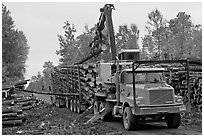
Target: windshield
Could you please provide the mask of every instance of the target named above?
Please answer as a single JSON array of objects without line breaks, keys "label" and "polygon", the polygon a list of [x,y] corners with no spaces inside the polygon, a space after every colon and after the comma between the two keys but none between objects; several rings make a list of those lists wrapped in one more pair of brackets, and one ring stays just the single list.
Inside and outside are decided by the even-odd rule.
[{"label": "windshield", "polygon": [[[164,76],[162,72],[148,72],[144,73],[135,73],[135,82],[138,83],[160,83],[165,81]],[[132,73],[125,73],[127,74],[125,79],[125,83],[129,84],[133,83],[133,79],[132,75],[133,77]]]}]

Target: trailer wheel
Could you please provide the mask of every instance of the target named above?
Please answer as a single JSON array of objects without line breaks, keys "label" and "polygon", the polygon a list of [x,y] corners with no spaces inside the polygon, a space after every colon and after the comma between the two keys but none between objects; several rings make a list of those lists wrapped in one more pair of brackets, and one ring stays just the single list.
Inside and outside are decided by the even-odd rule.
[{"label": "trailer wheel", "polygon": [[74,98],[73,105],[75,114],[76,112],[77,114],[77,102]]},{"label": "trailer wheel", "polygon": [[128,131],[131,130],[135,129],[137,125],[135,124],[137,123],[136,118],[132,113],[132,111],[130,107],[126,107],[124,110],[123,115],[123,122],[124,128],[128,130]]},{"label": "trailer wheel", "polygon": [[55,105],[54,100],[52,95],[50,98],[50,100],[52,105]]},{"label": "trailer wheel", "polygon": [[178,128],[180,126],[181,122],[181,118],[179,113],[174,113],[166,115],[166,121],[168,128]]},{"label": "trailer wheel", "polygon": [[77,100],[76,103],[76,107],[77,113],[79,113],[80,115],[81,111],[81,105],[79,100]]},{"label": "trailer wheel", "polygon": [[97,114],[99,111],[99,101],[95,101],[94,104],[94,114]]},{"label": "trailer wheel", "polygon": [[71,98],[70,103],[70,109],[73,113],[73,100]]},{"label": "trailer wheel", "polygon": [[66,103],[65,101],[66,105],[66,108],[69,108],[70,107],[70,103],[68,98],[66,98]]}]

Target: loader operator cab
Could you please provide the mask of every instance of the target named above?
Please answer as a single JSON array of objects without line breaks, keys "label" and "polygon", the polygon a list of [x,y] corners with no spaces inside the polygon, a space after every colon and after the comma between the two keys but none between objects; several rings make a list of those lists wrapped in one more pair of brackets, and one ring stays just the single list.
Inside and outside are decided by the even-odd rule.
[{"label": "loader operator cab", "polygon": [[140,53],[139,49],[123,49],[119,52],[118,56],[119,60],[131,61],[140,60]]},{"label": "loader operator cab", "polygon": [[[136,60],[140,60],[140,53],[139,49],[123,49],[119,51],[118,55],[118,59],[119,59],[121,63],[124,62],[131,62]],[[113,74],[115,73],[117,68],[116,64],[113,64],[111,67],[111,73]],[[126,65],[128,64],[124,64],[122,65]]]}]

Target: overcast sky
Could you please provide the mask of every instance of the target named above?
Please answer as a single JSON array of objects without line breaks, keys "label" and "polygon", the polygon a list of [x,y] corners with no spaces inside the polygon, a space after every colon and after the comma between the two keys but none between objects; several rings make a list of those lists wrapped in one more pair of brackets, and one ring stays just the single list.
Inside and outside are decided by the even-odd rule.
[{"label": "overcast sky", "polygon": [[[16,28],[23,31],[27,39],[30,50],[27,62],[27,67],[26,78],[29,78],[34,75],[37,75],[37,72],[42,72],[43,68],[44,61],[52,61],[57,66],[59,58],[55,53],[59,48],[59,44],[57,36],[59,34],[63,34],[63,30],[62,27],[67,19],[71,24],[74,24],[77,31],[76,36],[82,33],[86,24],[90,27],[94,26],[97,22],[100,14],[99,9],[103,7],[105,3],[99,2],[95,3],[87,2],[81,3],[83,2],[72,3],[74,2],[60,3],[50,3],[46,2],[42,3],[34,3],[30,2],[26,3],[3,2],[6,6],[11,12],[11,16],[15,22]],[[191,15],[191,18],[194,24],[202,24],[202,6],[201,2],[172,2],[174,3],[167,2],[163,3],[155,2],[152,3],[148,2],[143,3],[135,2],[121,2],[123,3],[115,2],[110,2],[115,5],[115,9],[112,14],[115,32],[117,32],[119,25],[127,24],[129,26],[133,23],[137,25],[140,31],[140,37],[144,36],[146,32],[144,28],[148,13],[157,8],[167,20],[175,18],[178,12],[184,12],[189,15]]]}]

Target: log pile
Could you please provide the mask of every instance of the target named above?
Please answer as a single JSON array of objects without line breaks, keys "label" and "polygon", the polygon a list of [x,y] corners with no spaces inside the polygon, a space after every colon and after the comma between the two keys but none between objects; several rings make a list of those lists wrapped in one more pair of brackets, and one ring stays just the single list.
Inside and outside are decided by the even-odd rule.
[{"label": "log pile", "polygon": [[3,100],[2,103],[2,126],[10,126],[21,125],[26,119],[26,115],[25,111],[31,109],[37,105],[39,105],[39,100],[33,97],[28,97],[20,96],[16,95],[15,98],[8,100]]},{"label": "log pile", "polygon": [[55,92],[66,93],[81,93],[84,99],[88,101],[88,100],[91,101],[91,99],[93,96],[93,94],[101,90],[102,92],[101,88],[102,88],[100,83],[96,82],[97,73],[95,64],[85,64],[81,65],[67,66],[55,67],[51,74],[52,78],[53,87]]},{"label": "log pile", "polygon": [[[184,103],[188,102],[188,95],[187,78],[187,72],[184,67],[171,67],[173,68],[168,68],[168,70],[165,75],[166,75],[168,84],[170,84],[175,90],[175,94],[183,96],[184,100]],[[190,66],[189,79],[190,91],[191,97],[190,95],[191,105],[192,105],[197,108],[197,111],[201,111],[202,109],[202,70],[201,66]]]}]

